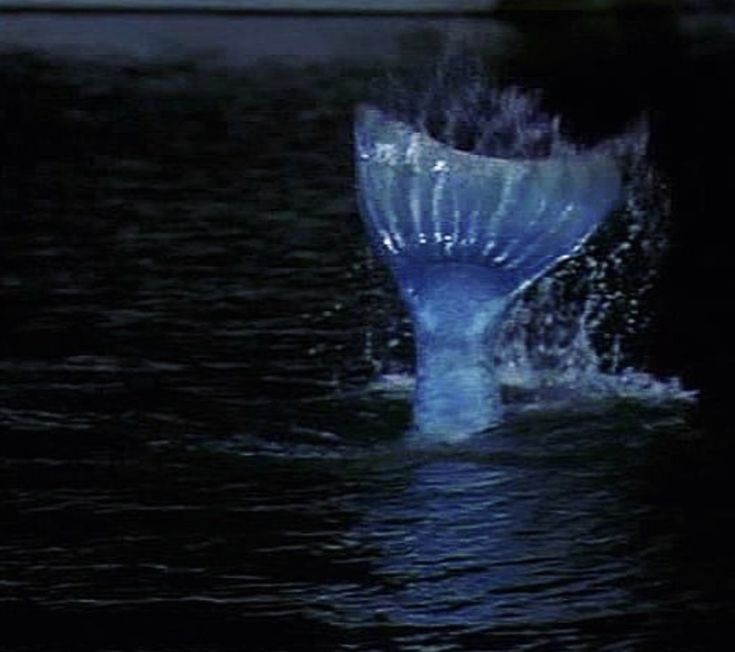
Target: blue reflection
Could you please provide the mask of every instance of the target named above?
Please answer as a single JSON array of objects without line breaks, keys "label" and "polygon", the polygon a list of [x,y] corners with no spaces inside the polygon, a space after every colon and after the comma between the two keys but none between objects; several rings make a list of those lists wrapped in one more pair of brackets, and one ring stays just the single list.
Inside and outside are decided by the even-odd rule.
[{"label": "blue reflection", "polygon": [[501,426],[492,438],[476,438],[470,444],[422,451],[418,456],[377,462],[371,475],[387,485],[365,501],[362,519],[343,535],[341,545],[357,549],[371,562],[370,573],[358,584],[325,589],[320,608],[337,622],[364,625],[375,621],[377,615],[381,622],[434,628],[461,627],[483,628],[518,627],[518,631],[613,613],[623,613],[640,608],[631,597],[631,582],[640,580],[640,561],[625,554],[637,532],[625,490],[617,484],[634,458],[621,442],[596,445],[585,442],[585,435],[558,428],[547,438],[539,425],[523,440],[514,427]]}]

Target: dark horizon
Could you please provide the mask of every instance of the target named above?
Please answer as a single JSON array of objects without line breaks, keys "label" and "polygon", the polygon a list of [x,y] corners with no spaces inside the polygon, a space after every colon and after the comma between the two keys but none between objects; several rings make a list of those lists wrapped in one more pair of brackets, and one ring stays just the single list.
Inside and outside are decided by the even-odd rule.
[{"label": "dark horizon", "polygon": [[282,0],[265,4],[257,1],[217,0],[209,4],[196,0],[151,1],[125,0],[90,3],[77,0],[47,1],[36,2],[32,5],[12,0],[0,0],[0,13],[119,14],[174,14],[247,16],[253,15],[314,16],[439,16],[443,17],[464,16],[473,18],[490,17],[514,17],[542,15],[545,20],[555,15],[566,16],[577,14],[588,15],[631,15],[655,13],[729,13],[728,9],[716,2],[680,2],[664,0],[611,0],[604,6],[587,6],[585,0],[578,0],[509,2],[505,0],[427,0],[401,0],[381,2],[380,6],[365,6],[362,0],[303,2],[299,0]]}]

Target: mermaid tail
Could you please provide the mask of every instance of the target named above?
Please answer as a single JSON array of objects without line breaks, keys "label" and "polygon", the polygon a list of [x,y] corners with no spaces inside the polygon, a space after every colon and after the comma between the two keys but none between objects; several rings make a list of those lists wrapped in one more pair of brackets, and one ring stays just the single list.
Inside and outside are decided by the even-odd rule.
[{"label": "mermaid tail", "polygon": [[389,264],[412,318],[417,349],[417,382],[414,400],[414,423],[419,432],[447,439],[461,438],[495,424],[502,416],[499,385],[493,361],[493,352],[500,324],[514,295],[576,249],[592,233],[618,200],[622,180],[616,160],[609,153],[591,152],[534,159],[506,159],[483,156],[454,149],[369,106],[358,107],[355,129],[357,168],[361,209],[375,248]]}]

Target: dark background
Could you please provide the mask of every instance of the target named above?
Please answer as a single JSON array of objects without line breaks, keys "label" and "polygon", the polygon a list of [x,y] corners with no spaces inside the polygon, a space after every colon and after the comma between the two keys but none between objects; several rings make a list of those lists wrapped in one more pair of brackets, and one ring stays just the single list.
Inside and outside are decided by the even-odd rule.
[{"label": "dark background", "polygon": [[[366,384],[373,370],[360,356],[361,335],[378,311],[354,200],[350,136],[352,107],[388,67],[434,56],[456,24],[441,19],[308,17],[273,19],[186,17],[170,32],[166,16],[68,16],[40,16],[28,32],[0,17],[4,46],[0,58],[0,254],[0,369],[2,448],[5,471],[8,577],[20,577],[28,597],[12,595],[3,605],[3,634],[16,649],[143,649],[157,642],[160,649],[247,649],[240,609],[249,635],[270,641],[260,649],[329,649],[332,641],[372,641],[309,618],[278,619],[280,579],[341,582],[346,567],[360,581],[386,552],[329,548],[323,557],[289,539],[289,526],[329,545],[362,518],[374,519],[405,479],[399,471],[284,460],[259,463],[217,454],[250,446],[248,436],[287,431],[292,424],[316,426],[282,435],[296,460],[301,436],[333,445],[316,427],[360,414],[365,430],[352,433],[355,441],[405,426],[407,405],[344,403],[298,403],[340,381]],[[610,559],[631,561],[631,585],[642,572],[641,599],[666,605],[651,614],[590,618],[577,649],[731,650],[732,560],[726,529],[731,522],[733,271],[730,230],[735,163],[735,23],[732,16],[661,11],[642,13],[532,13],[463,22],[484,50],[499,81],[543,89],[546,109],[566,116],[565,128],[578,140],[593,141],[614,134],[644,113],[651,127],[650,157],[669,189],[669,249],[663,260],[641,367],[661,377],[677,377],[700,396],[685,438],[655,441],[638,468],[627,456],[625,411],[605,453],[581,458],[626,497],[582,508],[573,481],[556,496],[580,524],[601,522],[616,534],[624,522],[627,548],[606,550]],[[468,649],[562,649],[564,622],[527,632],[492,631],[489,639],[457,638]],[[274,614],[238,606],[246,590],[231,579],[242,567],[273,581]],[[190,605],[177,599],[208,592],[221,570],[236,605]],[[146,589],[164,597],[154,608],[124,602]],[[93,611],[77,597],[107,592],[114,600]],[[198,66],[219,48],[227,52],[218,73]],[[644,642],[614,647],[620,631],[642,632]],[[160,559],[183,569],[162,579],[151,570]],[[687,592],[676,593],[678,582],[700,589],[689,612]],[[546,648],[521,648],[535,639],[551,641]],[[204,575],[186,575],[188,565],[208,568]],[[239,356],[248,360],[241,369],[225,367]],[[387,645],[378,624],[374,646]],[[447,546],[462,546],[448,528]],[[108,558],[121,562],[117,570],[103,568]],[[284,538],[297,552],[279,552]],[[591,496],[608,496],[592,482]],[[243,89],[268,89],[265,98]],[[168,46],[145,50],[160,39]]]},{"label": "dark background", "polygon": [[[706,418],[725,424],[727,420],[732,355],[728,343],[733,324],[732,297],[733,265],[728,234],[732,208],[730,179],[735,169],[732,68],[735,61],[735,34],[731,15],[655,11],[618,13],[534,12],[506,15],[500,20],[474,19],[472,32],[487,49],[498,80],[544,90],[545,107],[564,116],[566,129],[580,140],[592,141],[616,133],[643,114],[651,126],[651,158],[669,186],[672,209],[670,247],[659,284],[655,327],[645,365],[658,374],[680,376],[687,387],[700,390]],[[13,24],[2,60],[0,106],[3,161],[0,188],[4,224],[16,220],[39,193],[38,183],[54,176],[44,171],[62,160],[73,168],[93,164],[84,157],[134,148],[135,128],[106,130],[104,126],[66,120],[70,111],[88,111],[92,117],[96,108],[78,95],[75,86],[51,68],[87,50],[86,61],[103,66],[120,59],[95,42],[95,15],[78,16],[78,38],[73,16],[55,24],[52,16],[40,15],[31,39],[20,37],[20,50],[13,43]],[[271,61],[284,52],[288,65],[305,65],[318,60],[372,68],[376,77],[386,68],[417,55],[425,58],[440,49],[445,34],[455,29],[450,22],[387,18],[371,24],[369,19],[306,19],[286,29],[274,28],[276,18],[256,30],[240,29],[237,17],[210,22],[204,17],[192,17],[183,32],[185,47],[161,54],[162,60],[208,58],[220,46],[239,67],[258,61],[258,50]],[[149,21],[149,32],[160,31],[163,41],[172,37],[160,28],[166,18],[158,14],[144,19],[123,15],[116,23],[101,15],[112,52],[123,51]],[[85,137],[73,130],[87,130],[99,143],[100,152],[85,151]],[[219,128],[203,115],[196,137],[206,138],[206,130]],[[366,48],[365,34],[386,34]],[[507,43],[500,38],[509,27],[513,35]],[[124,83],[134,83],[134,65]],[[201,37],[197,36],[196,20],[202,22]],[[71,177],[60,186],[73,185]]]}]

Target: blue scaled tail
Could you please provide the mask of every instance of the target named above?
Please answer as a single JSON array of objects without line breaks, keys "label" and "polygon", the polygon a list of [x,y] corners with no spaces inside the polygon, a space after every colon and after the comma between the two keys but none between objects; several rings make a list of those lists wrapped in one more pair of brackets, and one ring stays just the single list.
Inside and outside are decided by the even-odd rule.
[{"label": "blue scaled tail", "polygon": [[458,439],[496,424],[502,415],[499,386],[493,362],[493,349],[501,321],[514,295],[580,246],[615,205],[621,192],[621,176],[616,159],[609,153],[598,151],[530,159],[496,158],[457,150],[370,106],[358,107],[355,131],[356,161],[361,207],[374,247],[389,264],[412,317],[417,349],[417,383],[414,401],[414,424],[419,433],[447,440]]}]

